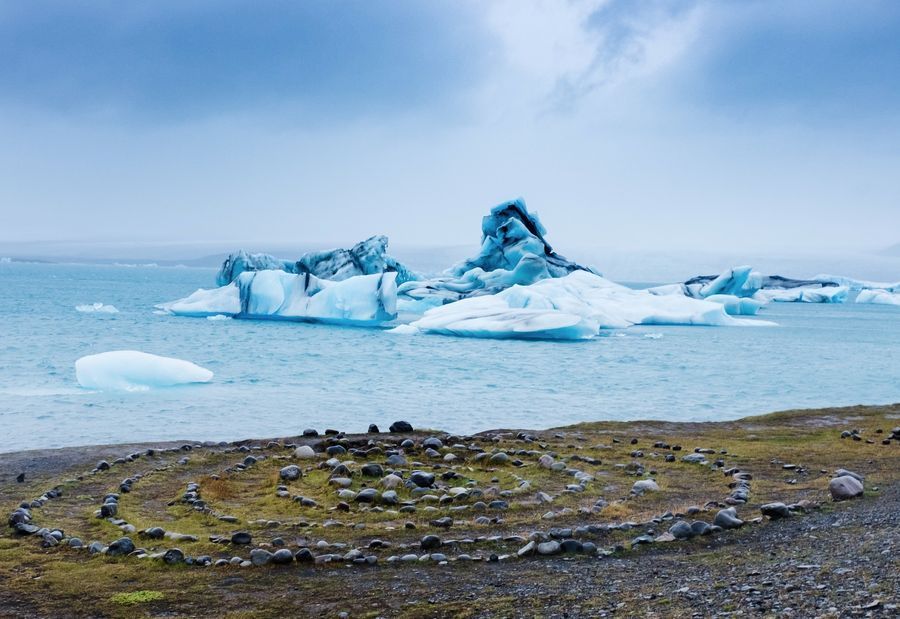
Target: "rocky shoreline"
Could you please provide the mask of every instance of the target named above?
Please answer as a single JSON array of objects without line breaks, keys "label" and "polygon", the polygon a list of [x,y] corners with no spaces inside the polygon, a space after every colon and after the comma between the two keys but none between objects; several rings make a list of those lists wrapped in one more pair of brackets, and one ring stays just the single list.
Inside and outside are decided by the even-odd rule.
[{"label": "rocky shoreline", "polygon": [[[266,584],[251,593],[244,613],[266,615],[265,592],[277,587],[288,568],[310,584],[321,581],[315,603],[303,607],[306,613],[358,616],[503,616],[704,615],[889,616],[898,610],[897,546],[900,469],[900,421],[900,405],[796,412],[724,423],[682,424],[651,422],[589,424],[548,431],[494,431],[466,437],[416,430],[404,422],[358,435],[308,430],[295,437],[261,441],[136,445],[0,454],[0,498],[8,508],[7,530],[0,536],[1,607],[39,616],[66,614],[64,608],[41,607],[30,584],[15,576],[27,562],[39,564],[43,578],[57,570],[90,570],[92,563],[146,575],[150,600],[116,607],[111,593],[90,607],[96,615],[222,614],[220,606],[200,609],[177,594],[176,580],[189,580],[217,590],[229,579]],[[768,571],[783,569],[779,583],[725,585],[714,579],[699,585],[679,571],[687,584],[663,598],[656,594],[659,556],[716,555],[733,544],[752,552],[756,564],[764,553],[777,555],[785,538],[802,539],[800,531],[839,526],[866,530],[876,520],[884,537],[878,553],[853,554],[852,548],[825,550],[832,532],[825,528],[820,559],[791,566],[774,562]],[[534,587],[553,586],[557,570],[577,569],[572,588],[587,587],[583,575],[620,563],[645,565],[647,573],[626,593],[597,582],[581,599],[520,606],[508,603],[509,595],[537,577]],[[377,587],[410,578],[410,593],[420,584],[410,572],[448,570],[426,607],[406,607]],[[881,564],[880,583],[852,593],[819,585],[826,560],[854,564],[833,567],[847,578]],[[465,591],[500,572],[508,581],[491,592],[497,603],[463,610],[443,593]],[[709,606],[724,590],[747,603]],[[714,572],[732,574],[736,566],[727,562],[700,566]],[[346,593],[332,581],[337,569],[341,571]],[[816,574],[813,592],[804,583]]]}]

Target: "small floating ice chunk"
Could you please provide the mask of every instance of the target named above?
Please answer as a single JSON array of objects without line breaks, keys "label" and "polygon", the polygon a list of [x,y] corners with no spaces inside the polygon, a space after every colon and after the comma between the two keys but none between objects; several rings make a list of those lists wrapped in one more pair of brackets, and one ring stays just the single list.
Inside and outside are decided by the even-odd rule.
[{"label": "small floating ice chunk", "polygon": [[663,338],[663,334],[661,333],[646,333],[645,335],[644,333],[644,338],[651,339],[659,339]]},{"label": "small floating ice chunk", "polygon": [[900,306],[900,292],[891,292],[887,290],[879,290],[862,290],[858,295],[856,299],[856,303],[865,304],[872,304],[895,305]]},{"label": "small floating ice chunk", "polygon": [[213,378],[213,372],[188,361],[131,350],[120,350],[101,353],[82,357],[75,362],[76,379],[82,387],[107,391],[142,391],[158,387],[166,387],[191,383],[207,383]]},{"label": "small floating ice chunk", "polygon": [[220,321],[231,320],[232,317],[227,315],[221,314],[211,315],[206,317],[207,320],[212,321]]},{"label": "small floating ice chunk", "polygon": [[120,312],[115,306],[101,303],[102,302],[96,302],[91,304],[83,304],[75,306],[76,311],[83,313],[99,313],[114,314]]},{"label": "small floating ice chunk", "polygon": [[409,324],[402,324],[388,330],[387,332],[396,334],[405,335],[414,335],[420,333],[420,330],[416,327]]}]

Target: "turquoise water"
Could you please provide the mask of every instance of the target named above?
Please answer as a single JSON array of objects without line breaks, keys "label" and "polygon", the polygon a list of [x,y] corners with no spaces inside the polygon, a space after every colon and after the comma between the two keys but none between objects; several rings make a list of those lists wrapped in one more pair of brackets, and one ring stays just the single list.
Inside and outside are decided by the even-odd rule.
[{"label": "turquoise water", "polygon": [[[379,330],[277,322],[213,321],[153,315],[153,304],[182,297],[199,287],[213,287],[215,271],[206,269],[55,265],[13,263],[0,265],[0,451],[143,440],[184,439],[213,440],[292,435],[308,427],[364,431],[371,422],[385,428],[394,420],[405,419],[417,426],[467,432],[502,427],[538,428],[602,419],[712,420],[734,418],[789,408],[900,402],[900,308],[883,306],[775,304],[764,309],[760,317],[780,323],[778,328],[637,327],[588,341],[567,343],[481,340],[435,336],[399,336]],[[115,349],[133,349],[187,359],[215,371],[213,383],[135,393],[98,393],[77,387],[73,362],[83,355]],[[95,302],[116,305],[120,314],[79,314],[73,306]]]}]

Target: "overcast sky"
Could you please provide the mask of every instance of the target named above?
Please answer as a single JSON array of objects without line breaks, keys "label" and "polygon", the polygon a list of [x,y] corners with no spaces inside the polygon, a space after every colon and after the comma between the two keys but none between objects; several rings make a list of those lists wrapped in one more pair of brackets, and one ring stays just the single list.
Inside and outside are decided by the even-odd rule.
[{"label": "overcast sky", "polygon": [[94,2],[0,1],[0,240],[350,242],[381,232],[400,245],[477,243],[481,216],[495,203],[521,195],[541,216],[555,245],[648,249],[809,250],[881,248],[900,242],[900,2],[811,0],[735,1],[548,0],[469,1],[210,1]]}]

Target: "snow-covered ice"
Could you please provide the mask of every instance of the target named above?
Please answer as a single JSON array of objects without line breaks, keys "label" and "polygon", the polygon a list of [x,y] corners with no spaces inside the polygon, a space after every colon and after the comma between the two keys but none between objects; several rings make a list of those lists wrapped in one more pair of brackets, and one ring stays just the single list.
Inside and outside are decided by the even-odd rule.
[{"label": "snow-covered ice", "polygon": [[97,313],[114,314],[120,312],[115,306],[101,303],[102,302],[96,302],[92,304],[83,304],[75,306],[76,311],[83,313]]},{"label": "snow-covered ice", "polygon": [[894,292],[887,290],[875,289],[871,290],[865,289],[860,291],[856,299],[856,303],[869,304],[895,305],[900,306],[900,291]]},{"label": "snow-covered ice", "polygon": [[769,322],[734,318],[727,314],[722,304],[690,298],[683,295],[656,295],[644,290],[634,290],[615,283],[588,271],[574,271],[564,277],[543,280],[527,286],[515,285],[496,294],[473,297],[431,309],[411,325],[424,332],[475,337],[539,339],[586,339],[596,336],[601,329],[624,328],[633,325],[698,325],[721,326],[744,325],[773,325]]},{"label": "snow-covered ice", "polygon": [[186,298],[157,306],[175,315],[199,317],[219,315],[261,319],[306,320],[362,325],[380,324],[396,318],[396,272],[356,276],[340,281],[323,280],[309,274],[295,274],[277,270],[243,271],[233,283],[211,290],[198,290]]},{"label": "snow-covered ice", "polygon": [[207,383],[214,377],[212,372],[188,361],[131,350],[121,350],[101,353],[79,358],[75,363],[76,379],[82,387],[107,391],[140,391],[158,387],[166,387],[191,383]]}]

